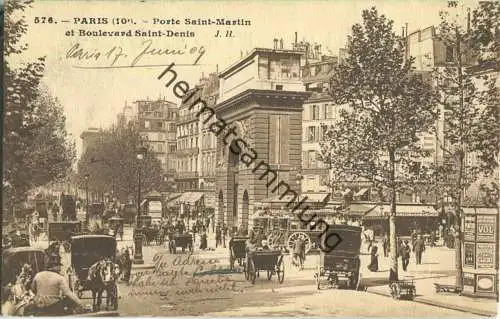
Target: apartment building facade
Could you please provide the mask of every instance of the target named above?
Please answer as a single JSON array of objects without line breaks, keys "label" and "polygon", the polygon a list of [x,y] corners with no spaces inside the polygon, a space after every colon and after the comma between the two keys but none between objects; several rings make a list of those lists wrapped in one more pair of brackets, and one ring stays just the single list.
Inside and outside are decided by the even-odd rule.
[{"label": "apartment building facade", "polygon": [[173,178],[175,174],[176,162],[175,154],[176,152],[176,123],[178,116],[178,111],[175,103],[160,98],[156,100],[139,100],[135,101],[137,108],[137,118],[140,135],[146,140],[156,156],[160,161],[165,174],[165,178]]}]

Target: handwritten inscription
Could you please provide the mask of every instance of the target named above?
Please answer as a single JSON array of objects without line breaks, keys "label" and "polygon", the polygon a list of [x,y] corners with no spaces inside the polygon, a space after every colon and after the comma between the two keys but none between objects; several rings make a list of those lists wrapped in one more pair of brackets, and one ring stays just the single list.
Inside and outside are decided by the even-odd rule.
[{"label": "handwritten inscription", "polygon": [[228,275],[236,271],[228,271],[227,265],[221,265],[219,259],[198,259],[191,255],[180,255],[173,258],[172,255],[159,254],[154,255],[153,261],[155,266],[153,270],[138,272],[132,276],[130,283],[131,289],[128,294],[131,296],[158,296],[162,299],[167,299],[172,300],[180,297],[184,298],[189,295],[202,294],[227,293],[242,292],[241,287],[238,287],[238,281]]},{"label": "handwritten inscription", "polygon": [[195,46],[188,48],[187,45],[183,48],[166,48],[155,45],[151,39],[143,41],[139,48],[133,50],[133,52],[127,52],[122,46],[114,46],[110,48],[102,49],[92,49],[84,48],[80,43],[76,43],[67,50],[66,55],[66,59],[70,60],[79,61],[104,62],[108,66],[112,67],[121,64],[131,67],[138,66],[140,62],[149,57],[178,56],[193,56],[193,65],[199,64],[198,63],[205,53],[205,48],[202,46]]}]

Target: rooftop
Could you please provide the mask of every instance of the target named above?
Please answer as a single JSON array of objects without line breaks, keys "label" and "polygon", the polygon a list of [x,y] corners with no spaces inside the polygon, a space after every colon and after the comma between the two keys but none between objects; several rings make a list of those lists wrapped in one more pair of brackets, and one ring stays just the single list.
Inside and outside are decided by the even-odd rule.
[{"label": "rooftop", "polygon": [[258,48],[254,48],[247,56],[239,60],[230,66],[220,73],[219,74],[219,78],[221,78],[228,74],[231,71],[237,67],[243,64],[247,61],[253,58],[255,55],[263,53],[286,54],[300,56],[304,55],[305,53],[301,51],[284,49],[280,49]]}]

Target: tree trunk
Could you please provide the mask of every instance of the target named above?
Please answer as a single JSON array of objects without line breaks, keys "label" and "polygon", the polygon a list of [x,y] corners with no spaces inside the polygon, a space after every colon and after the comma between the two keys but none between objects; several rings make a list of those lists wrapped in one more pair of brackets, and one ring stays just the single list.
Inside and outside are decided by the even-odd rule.
[{"label": "tree trunk", "polygon": [[[455,246],[455,255],[456,275],[456,286],[462,288],[463,288],[463,279],[462,258],[462,244],[461,231],[460,226],[461,220],[458,220],[457,225],[458,223],[458,226],[455,231],[454,238],[455,238],[454,242]],[[461,217],[460,211],[455,214],[457,216]]]},{"label": "tree trunk", "polygon": [[396,222],[396,196],[395,173],[395,155],[394,151],[389,151],[389,155],[391,168],[391,180],[392,184],[391,193],[391,198],[390,203],[391,203],[389,223],[390,251],[390,268],[389,281],[398,281],[398,266],[397,245]]}]

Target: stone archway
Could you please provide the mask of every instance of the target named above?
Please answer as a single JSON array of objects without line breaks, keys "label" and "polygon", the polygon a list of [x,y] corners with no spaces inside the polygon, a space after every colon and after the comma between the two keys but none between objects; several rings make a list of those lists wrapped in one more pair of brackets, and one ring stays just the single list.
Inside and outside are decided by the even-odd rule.
[{"label": "stone archway", "polygon": [[222,191],[223,190],[219,191],[218,200],[218,206],[217,219],[216,224],[222,226],[222,225],[224,222],[224,196]]},{"label": "stone archway", "polygon": [[[228,194],[232,194],[232,211],[230,215],[228,211],[228,215],[227,226],[231,228],[238,225],[239,214],[238,213],[238,196],[239,174],[239,165],[240,163],[239,156],[230,151],[228,152],[229,168],[229,181]],[[237,147],[237,145],[234,145],[236,141],[232,141],[230,149],[233,147]]]},{"label": "stone archway", "polygon": [[247,190],[245,190],[243,194],[242,205],[242,219],[241,226],[240,226],[244,232],[247,232],[248,230],[249,209],[249,198]]}]

